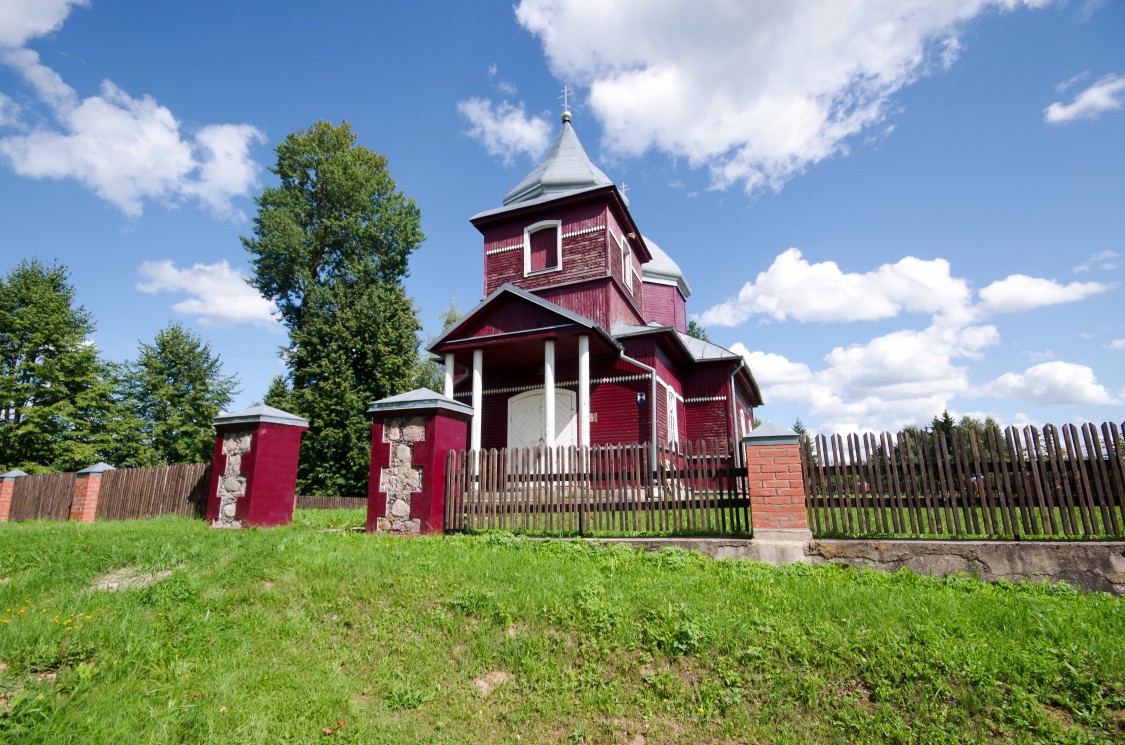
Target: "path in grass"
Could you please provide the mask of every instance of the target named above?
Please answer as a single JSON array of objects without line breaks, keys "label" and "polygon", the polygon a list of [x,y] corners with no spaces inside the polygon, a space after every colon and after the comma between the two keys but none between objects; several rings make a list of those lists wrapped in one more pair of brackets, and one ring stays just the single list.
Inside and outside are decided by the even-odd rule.
[{"label": "path in grass", "polygon": [[[855,570],[834,565],[771,567],[748,562],[715,561],[677,550],[646,554],[624,547],[520,539],[509,536],[396,539],[322,528],[363,523],[362,511],[299,511],[293,528],[215,532],[200,522],[174,518],[88,525],[49,523],[0,525],[0,742],[657,743],[700,742],[1125,742],[1125,600],[1058,586],[995,584]],[[158,579],[148,586],[93,590],[99,578],[119,569]]]}]

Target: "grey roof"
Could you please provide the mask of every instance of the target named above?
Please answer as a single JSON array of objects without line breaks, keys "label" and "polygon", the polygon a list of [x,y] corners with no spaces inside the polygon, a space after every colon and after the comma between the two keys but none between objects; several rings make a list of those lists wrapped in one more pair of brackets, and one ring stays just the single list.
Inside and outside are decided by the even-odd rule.
[{"label": "grey roof", "polygon": [[799,435],[793,430],[772,422],[766,422],[755,428],[743,438],[743,442],[752,442],[758,444],[791,443],[799,442]]},{"label": "grey roof", "polygon": [[691,336],[685,333],[677,331],[678,336],[691,353],[696,360],[704,360],[727,359],[735,358],[742,359],[741,355],[735,353],[718,345]]},{"label": "grey roof", "polygon": [[428,409],[441,409],[459,414],[471,416],[473,412],[472,407],[425,388],[420,388],[409,392],[389,397],[370,403],[367,409],[367,413]]},{"label": "grey roof", "polygon": [[114,467],[104,462],[99,462],[78,471],[77,474],[95,474],[99,475],[106,472],[116,470]]},{"label": "grey roof", "polygon": [[678,286],[685,299],[691,295],[691,289],[680,267],[669,255],[647,236],[641,236],[652,257],[651,261],[642,265],[642,281],[664,284],[674,284]]},{"label": "grey roof", "polygon": [[564,113],[562,128],[543,161],[506,194],[503,201],[505,206],[528,201],[544,195],[561,196],[578,190],[609,185],[613,183],[606,175],[591,162],[570,124],[570,117]]},{"label": "grey roof", "polygon": [[529,302],[557,314],[570,321],[600,334],[610,343],[620,347],[614,338],[615,334],[610,334],[602,327],[591,319],[560,306],[509,283],[505,283],[464,315],[461,320],[426,349],[431,352],[449,338],[455,337],[458,329],[472,318],[482,309],[491,303],[502,294],[512,294]]},{"label": "grey roof", "polygon": [[0,480],[11,480],[20,477],[28,475],[21,470],[17,469],[13,469],[0,475]]},{"label": "grey roof", "polygon": [[308,427],[309,421],[285,411],[263,404],[233,413],[223,412],[213,420],[215,426],[237,423],[272,423]]}]

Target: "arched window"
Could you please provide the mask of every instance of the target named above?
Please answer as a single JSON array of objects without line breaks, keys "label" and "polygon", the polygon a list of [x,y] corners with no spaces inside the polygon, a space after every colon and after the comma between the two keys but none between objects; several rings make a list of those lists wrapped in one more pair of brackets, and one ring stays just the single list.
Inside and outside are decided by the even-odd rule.
[{"label": "arched window", "polygon": [[561,267],[561,221],[557,220],[540,221],[524,229],[524,275],[528,275],[543,272],[558,271]]}]

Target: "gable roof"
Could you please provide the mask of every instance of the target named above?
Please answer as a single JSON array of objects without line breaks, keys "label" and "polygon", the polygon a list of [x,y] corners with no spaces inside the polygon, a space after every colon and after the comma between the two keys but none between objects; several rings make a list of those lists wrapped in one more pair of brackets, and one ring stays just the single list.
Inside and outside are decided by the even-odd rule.
[{"label": "gable roof", "polygon": [[449,341],[461,338],[459,332],[477,322],[488,309],[508,297],[516,298],[557,317],[570,324],[587,329],[591,332],[600,336],[612,346],[621,349],[621,345],[601,326],[590,319],[540,297],[507,282],[465,314],[463,318],[426,349],[433,352]]}]

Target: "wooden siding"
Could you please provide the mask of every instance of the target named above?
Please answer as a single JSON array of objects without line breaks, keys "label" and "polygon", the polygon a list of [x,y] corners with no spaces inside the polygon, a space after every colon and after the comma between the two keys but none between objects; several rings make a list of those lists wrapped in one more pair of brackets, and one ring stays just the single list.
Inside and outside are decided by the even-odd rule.
[{"label": "wooden siding", "polygon": [[536,291],[537,295],[568,310],[589,319],[607,329],[613,327],[610,320],[608,295],[611,282],[606,278],[602,277],[588,282],[547,288]]},{"label": "wooden siding", "polygon": [[622,263],[620,259],[620,245],[619,240],[631,229],[622,227],[613,214],[610,214],[607,229],[609,236],[607,242],[610,274],[616,281],[622,295],[631,308],[632,314],[636,315],[639,319],[643,319],[644,301],[644,284],[641,280],[641,265],[636,246],[641,240],[640,236],[633,240],[626,240],[630,248],[631,257],[632,287],[627,286],[622,269]]},{"label": "wooden siding", "polygon": [[572,323],[550,310],[530,303],[520,298],[508,295],[500,298],[459,330],[456,341],[484,337],[527,329],[534,329]]},{"label": "wooden siding", "polygon": [[733,434],[733,428],[731,424],[731,410],[729,398],[717,400],[689,402],[685,405],[686,415],[686,438],[691,440],[700,439],[725,438]]},{"label": "wooden siding", "polygon": [[709,364],[694,367],[685,375],[684,386],[684,398],[693,398],[729,395],[731,366],[727,364]]},{"label": "wooden siding", "polygon": [[677,286],[650,282],[646,282],[643,291],[645,323],[654,321],[663,325],[670,326],[682,332],[687,333],[686,306],[686,301]]}]

